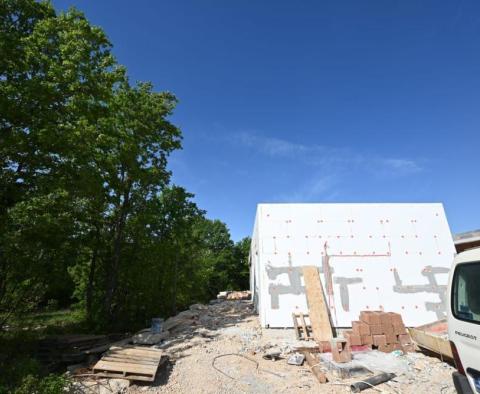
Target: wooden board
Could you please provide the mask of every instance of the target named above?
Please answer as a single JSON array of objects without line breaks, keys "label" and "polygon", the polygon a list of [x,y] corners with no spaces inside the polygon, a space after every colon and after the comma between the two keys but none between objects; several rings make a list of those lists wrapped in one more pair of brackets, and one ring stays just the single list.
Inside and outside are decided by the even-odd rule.
[{"label": "wooden board", "polygon": [[318,342],[329,341],[333,338],[332,327],[331,327],[329,314],[325,300],[323,289],[317,266],[303,266],[303,274],[306,292],[307,302],[309,310],[309,315],[314,339]]},{"label": "wooden board", "polygon": [[157,349],[131,346],[125,346],[121,347],[113,347],[97,362],[93,368],[93,372],[96,376],[121,378],[131,380],[154,381],[157,370],[162,358],[163,352]]}]

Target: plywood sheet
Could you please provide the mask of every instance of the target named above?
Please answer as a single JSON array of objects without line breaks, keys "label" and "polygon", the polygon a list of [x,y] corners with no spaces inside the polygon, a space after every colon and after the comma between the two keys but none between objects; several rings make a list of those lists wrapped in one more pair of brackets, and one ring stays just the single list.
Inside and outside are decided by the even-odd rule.
[{"label": "plywood sheet", "polygon": [[322,285],[317,267],[313,266],[304,266],[302,270],[303,274],[308,307],[313,336],[317,342],[328,341],[333,337],[332,332],[329,315],[325,299]]}]

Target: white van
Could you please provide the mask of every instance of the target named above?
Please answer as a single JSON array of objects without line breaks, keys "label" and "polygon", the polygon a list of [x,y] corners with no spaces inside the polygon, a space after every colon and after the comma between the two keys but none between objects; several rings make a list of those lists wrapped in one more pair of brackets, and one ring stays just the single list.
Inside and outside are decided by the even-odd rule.
[{"label": "white van", "polygon": [[480,393],[480,248],[475,248],[461,253],[456,256],[450,274],[448,290],[449,297],[448,318],[448,325],[449,337],[457,369],[453,374],[453,380],[458,393]]}]

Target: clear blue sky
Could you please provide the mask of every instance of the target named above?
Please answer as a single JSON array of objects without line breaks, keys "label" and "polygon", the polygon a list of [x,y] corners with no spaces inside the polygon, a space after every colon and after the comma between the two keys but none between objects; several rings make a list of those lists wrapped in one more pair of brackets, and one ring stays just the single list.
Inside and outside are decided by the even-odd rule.
[{"label": "clear blue sky", "polygon": [[227,223],[235,240],[251,234],[257,202],[444,202],[452,232],[464,231],[480,227],[480,1],[365,0],[338,1],[224,1],[54,0],[54,5],[61,10],[73,5],[85,12],[91,23],[102,26],[113,44],[116,58],[128,68],[131,79],[153,81],[156,91],[168,90],[176,94],[180,102],[172,119],[184,132],[184,149],[172,156],[170,164],[174,182],[196,194],[196,202],[213,218],[218,218]]}]

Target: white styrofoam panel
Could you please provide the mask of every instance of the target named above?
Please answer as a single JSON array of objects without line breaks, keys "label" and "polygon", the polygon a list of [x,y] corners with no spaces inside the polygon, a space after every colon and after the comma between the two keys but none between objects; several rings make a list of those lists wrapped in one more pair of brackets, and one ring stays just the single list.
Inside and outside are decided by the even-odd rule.
[{"label": "white styrofoam panel", "polygon": [[[442,204],[260,204],[258,208],[252,245],[259,245],[255,276],[259,290],[257,308],[260,312],[262,325],[274,327],[292,327],[291,312],[307,309],[300,266],[315,265],[321,269],[326,245],[331,268],[334,294],[330,299],[332,316],[337,327],[350,326],[352,320],[357,320],[359,311],[366,309],[396,311],[402,314],[407,325],[420,325],[442,317],[445,307],[442,303],[442,286],[446,285],[447,275],[455,250]],[[433,267],[434,272],[424,272],[426,267]],[[322,283],[326,286],[325,277],[321,273]]]}]

